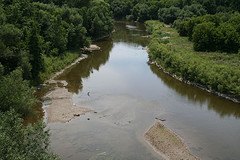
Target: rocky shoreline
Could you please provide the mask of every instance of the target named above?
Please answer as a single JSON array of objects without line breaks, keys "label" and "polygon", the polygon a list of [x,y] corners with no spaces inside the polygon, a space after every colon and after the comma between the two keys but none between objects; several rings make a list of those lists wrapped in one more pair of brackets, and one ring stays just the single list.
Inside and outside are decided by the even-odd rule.
[{"label": "rocky shoreline", "polygon": [[235,98],[231,95],[221,93],[211,89],[209,89],[202,85],[201,84],[192,82],[188,80],[186,80],[177,76],[178,75],[173,74],[169,72],[164,68],[160,65],[154,61],[149,60],[149,62],[147,63],[155,65],[160,69],[164,71],[163,72],[180,81],[184,83],[198,88],[213,94],[226,99],[231,101],[235,103],[240,103],[240,100]]}]

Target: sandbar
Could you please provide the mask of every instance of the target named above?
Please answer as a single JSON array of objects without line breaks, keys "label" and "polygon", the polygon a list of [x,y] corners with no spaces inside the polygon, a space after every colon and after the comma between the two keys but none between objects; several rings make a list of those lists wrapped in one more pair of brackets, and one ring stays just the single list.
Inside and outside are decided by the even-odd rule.
[{"label": "sandbar", "polygon": [[192,154],[189,149],[188,147],[181,137],[174,132],[168,128],[163,124],[159,121],[157,121],[145,134],[144,136],[147,141],[156,151],[160,153],[163,158],[173,160],[199,160],[199,158]]}]

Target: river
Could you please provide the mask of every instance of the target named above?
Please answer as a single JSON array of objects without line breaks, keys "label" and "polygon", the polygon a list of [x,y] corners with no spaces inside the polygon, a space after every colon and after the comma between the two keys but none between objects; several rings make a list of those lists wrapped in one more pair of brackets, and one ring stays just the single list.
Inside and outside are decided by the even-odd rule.
[{"label": "river", "polygon": [[[73,93],[73,102],[78,106],[90,108],[92,111],[82,116],[72,119],[69,123],[49,123],[48,126],[51,131],[51,145],[52,149],[55,153],[59,154],[61,158],[69,160],[102,159],[127,159],[131,160],[136,159],[141,160],[162,159],[144,140],[144,134],[155,122],[155,116],[167,120],[163,123],[182,137],[188,145],[192,153],[201,158],[206,160],[210,159],[219,160],[229,159],[236,160],[240,159],[240,105],[216,96],[178,81],[163,72],[154,65],[148,64],[148,56],[147,51],[143,49],[148,45],[150,39],[143,36],[147,36],[144,25],[132,22],[118,21],[115,24],[115,31],[112,36],[99,42],[94,42],[102,49],[99,51],[95,51],[88,57],[64,72],[56,79],[68,81],[67,90]],[[47,104],[42,107],[46,108]]]}]

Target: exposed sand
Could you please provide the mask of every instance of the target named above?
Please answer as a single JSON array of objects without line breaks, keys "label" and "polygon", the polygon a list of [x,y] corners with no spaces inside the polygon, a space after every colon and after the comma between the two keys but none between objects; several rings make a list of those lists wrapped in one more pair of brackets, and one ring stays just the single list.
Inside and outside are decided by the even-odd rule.
[{"label": "exposed sand", "polygon": [[169,36],[166,36],[161,38],[163,40],[170,39],[170,37]]},{"label": "exposed sand", "polygon": [[96,50],[100,50],[101,48],[98,46],[94,44],[92,44],[88,47],[90,48],[84,48],[84,50],[87,50],[91,52],[92,51]]},{"label": "exposed sand", "polygon": [[85,113],[90,111],[90,109],[79,107],[74,105],[72,99],[72,93],[68,92],[69,91],[65,88],[63,88],[69,84],[65,81],[55,80],[54,79],[61,74],[67,69],[76,64],[80,61],[88,57],[87,55],[83,54],[81,54],[83,55],[74,61],[76,62],[74,62],[55,74],[49,81],[49,84],[55,84],[57,85],[54,86],[58,86],[59,83],[61,83],[63,87],[61,89],[60,87],[54,87],[56,88],[44,97],[52,100],[52,102],[48,108],[46,109],[47,115],[47,122],[49,123],[58,122],[62,122],[62,123],[70,121],[70,120],[76,116],[79,116],[85,114]]},{"label": "exposed sand", "polygon": [[190,151],[188,147],[184,142],[183,139],[171,130],[163,125],[160,121],[157,121],[145,134],[144,136],[146,140],[150,143],[150,145],[154,147],[154,149],[160,153],[165,159],[176,160],[198,160],[200,159],[190,153]]},{"label": "exposed sand", "polygon": [[84,114],[90,111],[90,109],[79,107],[74,105],[72,99],[72,93],[68,92],[69,91],[65,88],[57,88],[51,92],[47,95],[44,97],[49,98],[53,101],[52,102],[51,105],[46,109],[47,113],[47,119],[48,123],[57,122],[67,122],[69,121],[76,116],[79,116]]}]

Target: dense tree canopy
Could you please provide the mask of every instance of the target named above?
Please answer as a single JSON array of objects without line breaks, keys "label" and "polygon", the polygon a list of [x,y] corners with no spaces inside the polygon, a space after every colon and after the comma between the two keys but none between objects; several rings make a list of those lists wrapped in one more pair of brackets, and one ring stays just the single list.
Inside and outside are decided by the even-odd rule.
[{"label": "dense tree canopy", "polygon": [[48,150],[49,148],[49,131],[45,129],[45,124],[41,121],[38,122],[33,125],[25,126],[23,125],[23,121],[14,110],[11,110],[4,113],[0,113],[0,134],[1,132],[0,141],[0,156],[2,160],[34,160],[38,159],[45,160],[54,160],[59,159],[59,158]]},{"label": "dense tree canopy", "polygon": [[39,72],[44,71],[44,63],[42,57],[43,55],[52,56],[60,56],[64,54],[66,50],[70,50],[79,49],[85,46],[88,46],[91,38],[94,39],[107,35],[113,30],[113,22],[109,4],[108,4],[102,0],[97,0],[89,1],[83,0],[65,1],[55,0],[49,1],[35,0],[32,2],[29,0],[22,0],[24,1],[16,0],[12,1],[2,0],[0,7],[1,14],[0,17],[0,58],[1,62],[4,67],[5,74],[7,74],[19,67],[22,67],[24,78],[27,79],[36,81],[38,78]]},{"label": "dense tree canopy", "polygon": [[49,67],[49,62],[55,63],[54,60],[64,59],[67,63],[69,59],[74,59],[79,53],[69,57],[66,51],[75,50],[79,52],[82,47],[89,46],[90,41],[110,34],[113,29],[113,17],[110,9],[110,5],[102,0],[11,0],[0,0],[0,130],[1,134],[0,139],[0,159],[57,159],[57,157],[48,151],[49,141],[49,132],[44,130],[44,123],[39,122],[32,126],[24,126],[23,121],[29,114],[35,112],[33,108],[36,99],[33,95],[33,85],[38,85],[43,79],[40,75],[49,71],[55,71],[54,67],[60,69],[65,66],[57,67],[53,64]]}]

